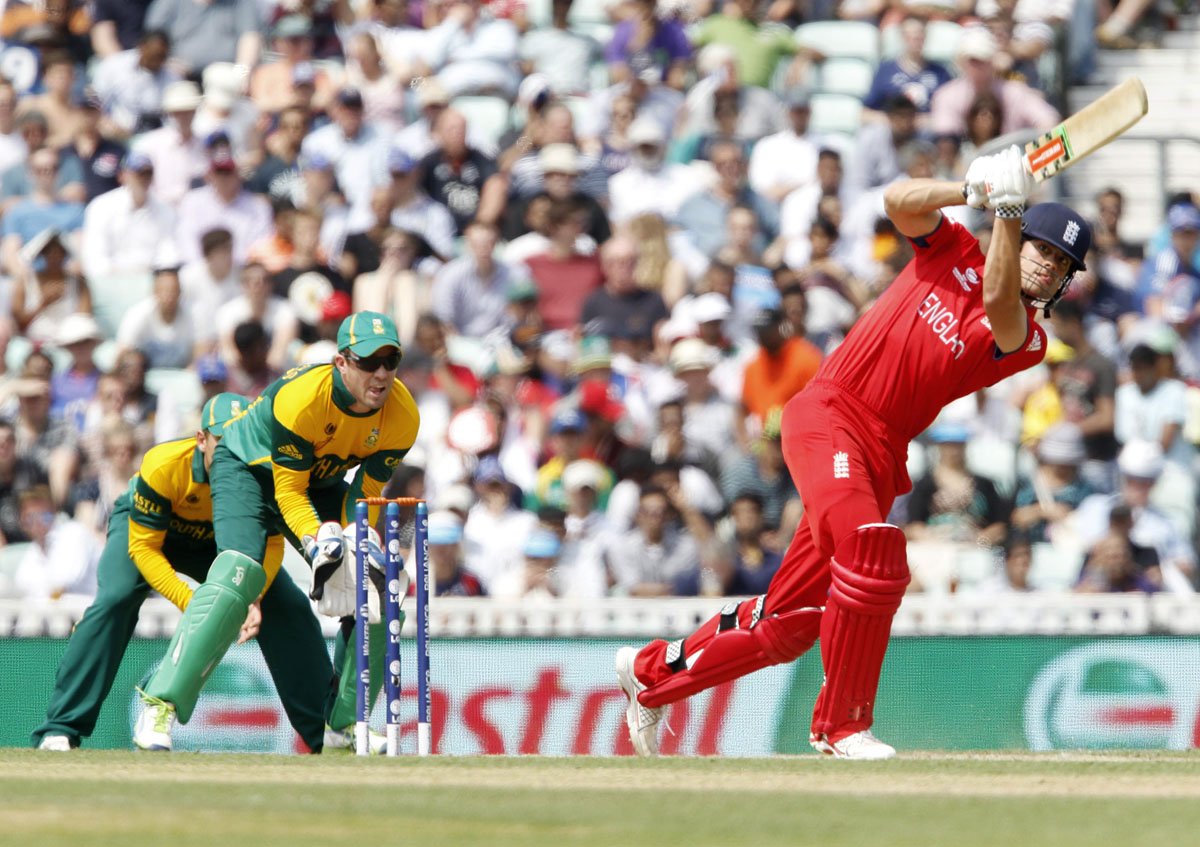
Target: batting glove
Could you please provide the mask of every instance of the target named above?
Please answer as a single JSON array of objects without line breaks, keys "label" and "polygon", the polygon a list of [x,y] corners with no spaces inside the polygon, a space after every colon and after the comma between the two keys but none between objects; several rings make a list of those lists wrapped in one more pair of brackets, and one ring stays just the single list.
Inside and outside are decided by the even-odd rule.
[{"label": "batting glove", "polygon": [[982,209],[986,207],[988,189],[987,188],[987,178],[994,156],[982,156],[973,160],[966,173],[963,193],[966,204],[976,209]]},{"label": "batting glove", "polygon": [[1020,148],[1014,145],[995,156],[988,169],[987,182],[988,192],[986,205],[995,210],[997,218],[1020,218],[1023,214],[1027,198],[1034,188],[1034,180],[1025,168]]},{"label": "batting glove", "polygon": [[345,545],[342,526],[337,522],[332,521],[321,524],[316,536],[305,535],[302,540],[305,555],[313,569],[312,585],[309,596],[315,600],[319,600],[323,593],[324,585],[342,563],[345,552]]}]

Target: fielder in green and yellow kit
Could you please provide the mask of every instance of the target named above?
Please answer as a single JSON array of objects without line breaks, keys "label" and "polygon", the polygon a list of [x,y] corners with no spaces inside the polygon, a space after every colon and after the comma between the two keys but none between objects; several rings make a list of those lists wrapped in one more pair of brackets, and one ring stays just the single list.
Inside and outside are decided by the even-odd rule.
[{"label": "fielder in green and yellow kit", "polygon": [[[207,595],[203,585],[194,592],[179,573],[206,584],[216,552],[208,471],[222,424],[248,408],[250,400],[228,392],[210,399],[202,413],[202,430],[193,438],[164,442],[148,451],[128,490],[117,500],[109,522],[107,542],[98,567],[98,596],[77,625],[60,663],[45,722],[33,732],[33,743],[43,749],[70,750],[91,734],[137,622],[140,606],[154,589],[184,611]],[[256,591],[238,611],[237,628],[241,641],[256,637],[292,725],[311,750],[320,751],[323,740],[323,714],[331,673],[325,642],[305,595],[281,568],[282,538],[277,535],[268,542],[260,601]]]},{"label": "fielder in green and yellow kit", "polygon": [[[245,412],[227,423],[214,453],[211,474],[215,538],[220,562],[224,557],[243,579],[252,583],[262,580],[261,568],[269,538],[281,532],[305,555],[313,569],[312,599],[321,599],[325,582],[342,565],[345,549],[342,527],[351,522],[356,497],[377,496],[415,441],[419,423],[417,406],[406,388],[395,378],[402,351],[393,319],[376,312],[358,312],[345,319],[338,331],[338,351],[331,364],[297,367],[269,386]],[[165,664],[145,688],[152,720],[169,728],[173,715],[185,720],[183,707],[193,696],[197,665],[185,659],[174,669]],[[190,621],[185,613],[186,630],[216,643],[217,616],[204,608]],[[339,669],[352,630],[344,625],[333,665]],[[339,699],[334,685],[329,703],[336,716]],[[219,638],[232,640],[226,627]],[[357,467],[350,483],[345,476]],[[335,729],[342,721],[331,716]]]}]

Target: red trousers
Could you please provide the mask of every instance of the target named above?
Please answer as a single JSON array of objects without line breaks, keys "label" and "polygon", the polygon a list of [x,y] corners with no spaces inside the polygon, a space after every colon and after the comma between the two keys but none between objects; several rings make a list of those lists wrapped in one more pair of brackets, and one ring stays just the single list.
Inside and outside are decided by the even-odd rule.
[{"label": "red trousers", "polygon": [[[805,514],[766,593],[763,616],[811,608],[811,623],[804,621],[805,637],[811,627],[810,645],[819,638],[821,613],[830,587],[830,560],[839,542],[861,526],[885,521],[897,494],[908,490],[910,484],[905,467],[908,439],[891,428],[858,400],[830,383],[816,381],[786,404],[782,420],[782,445],[786,463],[805,506]],[[658,639],[641,649],[634,668],[639,680],[651,688],[674,673],[664,660],[668,644]],[[708,621],[684,641],[683,656],[691,656],[706,647],[718,630],[720,615]],[[738,610],[739,626],[749,628],[755,603],[742,603]]]}]

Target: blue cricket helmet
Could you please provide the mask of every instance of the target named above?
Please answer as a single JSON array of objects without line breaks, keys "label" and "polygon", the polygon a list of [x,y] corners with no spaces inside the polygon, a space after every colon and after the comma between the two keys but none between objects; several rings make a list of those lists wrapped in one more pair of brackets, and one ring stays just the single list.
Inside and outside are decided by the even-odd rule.
[{"label": "blue cricket helmet", "polygon": [[1090,225],[1080,214],[1060,203],[1048,202],[1035,205],[1027,209],[1023,215],[1022,230],[1023,238],[1037,239],[1048,243],[1058,248],[1072,260],[1072,273],[1086,269],[1085,259],[1092,242],[1092,233]]}]

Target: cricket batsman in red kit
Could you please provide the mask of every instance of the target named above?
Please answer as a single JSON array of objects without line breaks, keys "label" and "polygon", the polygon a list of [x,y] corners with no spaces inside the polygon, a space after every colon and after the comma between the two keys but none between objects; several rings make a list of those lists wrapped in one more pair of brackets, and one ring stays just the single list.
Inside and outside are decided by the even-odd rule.
[{"label": "cricket batsman in red kit", "polygon": [[[916,179],[895,182],[885,191],[885,211],[898,230],[914,244],[915,257],[860,319],[808,386],[789,401],[782,412],[784,458],[805,504],[805,515],[765,596],[726,606],[691,636],[674,642],[656,640],[639,650],[626,646],[616,653],[617,678],[629,701],[626,718],[634,748],[641,755],[656,755],[662,707],[763,667],[793,661],[820,639],[825,678],[815,704],[810,741],[819,752],[846,759],[887,759],[896,751],[870,733],[875,697],[892,621],[910,580],[904,533],[886,521],[895,497],[911,488],[905,465],[909,441],[926,429],[946,404],[1041,362],[1048,337],[1035,320],[1039,308],[1046,317],[1083,264],[1091,242],[1090,228],[1081,216],[1059,203],[1024,206],[1033,185],[1014,147],[972,163],[964,183]],[[995,221],[986,258],[970,231],[943,216],[941,208],[963,204],[994,209]]]}]

